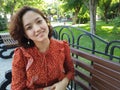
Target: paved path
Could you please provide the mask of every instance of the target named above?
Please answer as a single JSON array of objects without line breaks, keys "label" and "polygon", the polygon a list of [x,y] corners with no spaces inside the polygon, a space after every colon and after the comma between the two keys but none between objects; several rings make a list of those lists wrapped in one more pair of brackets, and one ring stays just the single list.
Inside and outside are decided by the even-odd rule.
[{"label": "paved path", "polygon": [[1,58],[0,59],[0,83],[4,78],[5,72],[10,69],[11,69],[11,64],[12,60],[10,59],[5,59],[5,60]]},{"label": "paved path", "polygon": [[[0,57],[0,84],[5,78],[5,72],[11,69],[12,62],[12,58],[8,59],[4,59]],[[8,50],[3,53],[2,54],[6,56],[6,55],[10,55],[11,51],[13,51],[13,49],[10,49]],[[10,84],[7,88],[7,90],[10,90]],[[1,47],[3,44],[0,44]],[[1,50],[1,49],[0,48],[0,50]]]}]

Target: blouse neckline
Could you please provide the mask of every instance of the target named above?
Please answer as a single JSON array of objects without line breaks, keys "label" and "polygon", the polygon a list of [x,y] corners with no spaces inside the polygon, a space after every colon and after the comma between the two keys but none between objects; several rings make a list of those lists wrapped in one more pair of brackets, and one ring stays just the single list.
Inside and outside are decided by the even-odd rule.
[{"label": "blouse neckline", "polygon": [[52,44],[51,46],[52,42],[52,39],[50,39],[50,43],[48,49],[44,52],[40,52],[38,48],[35,46],[34,45],[34,49],[39,53],[37,54],[45,55],[50,52],[51,48]]}]

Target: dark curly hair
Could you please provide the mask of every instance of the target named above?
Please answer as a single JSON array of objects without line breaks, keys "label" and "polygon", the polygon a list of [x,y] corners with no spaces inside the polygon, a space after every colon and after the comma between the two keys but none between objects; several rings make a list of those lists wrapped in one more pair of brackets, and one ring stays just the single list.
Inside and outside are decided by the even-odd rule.
[{"label": "dark curly hair", "polygon": [[[27,6],[25,6],[22,8],[17,12],[15,13],[17,14],[13,15],[13,18],[12,16],[11,20],[9,24],[9,28],[10,34],[13,39],[18,41],[18,45],[23,47],[26,48],[33,47],[35,45],[33,41],[31,40],[29,40],[24,36],[26,36],[24,30],[25,32],[23,25],[22,18],[24,14],[28,11],[33,11],[41,15],[45,20],[48,25],[49,31],[49,35],[48,33],[49,40],[52,36],[52,30],[53,32],[52,25],[51,27],[49,20],[48,22],[48,18],[42,13],[43,12],[35,8]],[[28,40],[30,43],[28,45]]]}]

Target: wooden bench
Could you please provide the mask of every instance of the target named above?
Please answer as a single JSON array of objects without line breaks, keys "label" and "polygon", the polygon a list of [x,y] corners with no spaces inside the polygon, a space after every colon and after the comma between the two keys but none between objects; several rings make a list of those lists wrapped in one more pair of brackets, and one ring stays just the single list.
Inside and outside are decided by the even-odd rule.
[{"label": "wooden bench", "polygon": [[[120,90],[120,64],[109,61],[99,57],[92,54],[87,53],[83,51],[78,50],[74,48],[71,48],[71,52],[73,55],[72,60],[74,61],[75,67],[75,78],[74,80],[75,84],[76,84],[81,87],[85,90]],[[76,88],[76,87],[77,86],[73,87]],[[79,89],[74,89],[77,90]]]},{"label": "wooden bench", "polygon": [[[74,61],[75,71],[75,78],[73,82],[72,82],[70,87],[71,89],[69,90],[73,90],[74,87],[74,90],[80,90],[80,88],[84,89],[85,90],[120,90],[120,64],[109,61],[99,57],[92,54],[87,53],[74,48],[71,48],[71,52],[73,63]],[[0,87],[0,90],[6,90],[6,87],[10,84],[12,76],[11,78],[11,72],[10,70],[6,72],[5,78],[6,78],[2,83]]]},{"label": "wooden bench", "polygon": [[11,58],[13,54],[13,50],[11,50],[11,52],[7,55],[3,54],[6,52],[7,52],[8,49],[15,49],[13,48],[17,47],[18,42],[14,40],[13,39],[10,35],[9,33],[0,33],[0,50],[1,48],[0,53],[0,57],[4,59],[6,59]]},{"label": "wooden bench", "polygon": [[13,40],[9,33],[3,33],[0,35],[2,40],[4,44],[4,45],[9,47],[17,45],[17,41]]}]

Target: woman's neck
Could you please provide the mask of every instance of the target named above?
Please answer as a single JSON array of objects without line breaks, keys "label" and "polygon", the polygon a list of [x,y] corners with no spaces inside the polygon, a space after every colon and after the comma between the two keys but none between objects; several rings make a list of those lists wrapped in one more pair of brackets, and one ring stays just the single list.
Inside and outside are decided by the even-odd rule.
[{"label": "woman's neck", "polygon": [[43,53],[47,51],[49,48],[50,43],[50,39],[47,39],[42,42],[40,42],[36,43],[36,47],[40,50],[39,51]]}]

